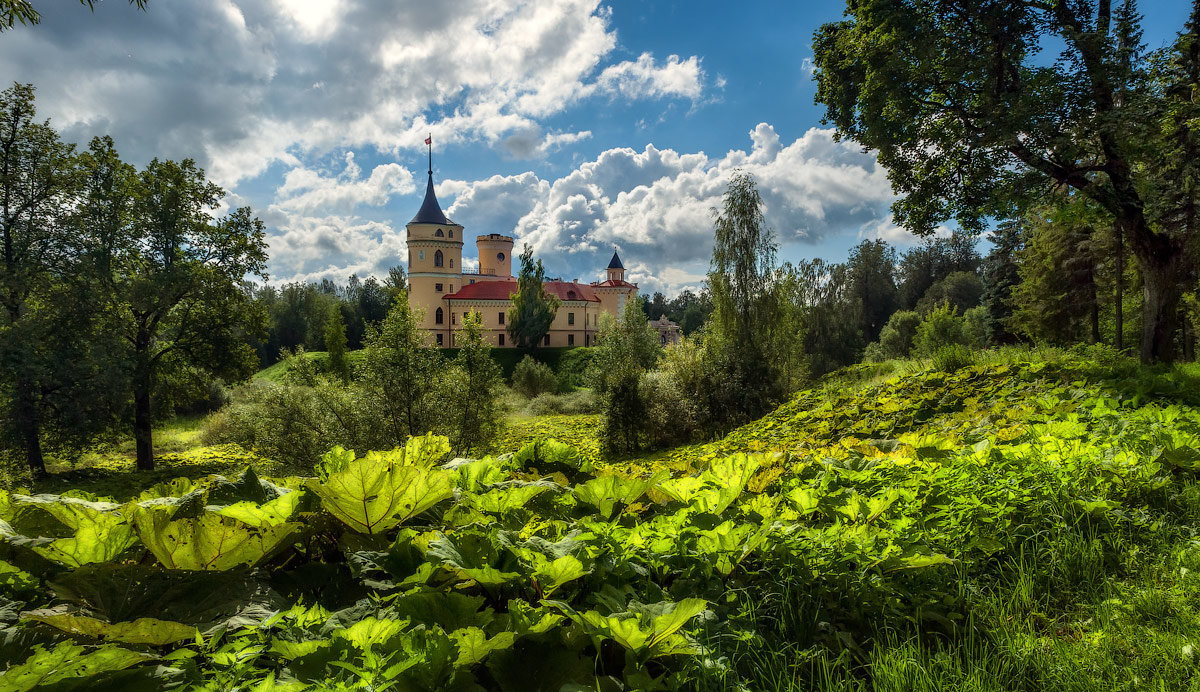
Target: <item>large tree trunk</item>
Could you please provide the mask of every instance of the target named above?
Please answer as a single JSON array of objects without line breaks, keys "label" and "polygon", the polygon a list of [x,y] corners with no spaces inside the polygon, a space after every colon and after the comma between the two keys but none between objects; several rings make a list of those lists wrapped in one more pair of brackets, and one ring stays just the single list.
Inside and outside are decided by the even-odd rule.
[{"label": "large tree trunk", "polygon": [[1141,359],[1144,363],[1169,362],[1174,361],[1180,297],[1180,288],[1178,284],[1179,267],[1182,257],[1180,253],[1163,253],[1138,258],[1141,265],[1143,277],[1143,320],[1140,350]]},{"label": "large tree trunk", "polygon": [[1181,293],[1179,281],[1185,255],[1183,243],[1178,238],[1152,231],[1139,207],[1130,206],[1122,219],[1123,230],[1127,232],[1133,254],[1138,263],[1143,278],[1143,317],[1139,356],[1144,363],[1170,363],[1175,359],[1177,322]]},{"label": "large tree trunk", "polygon": [[1123,318],[1124,274],[1124,233],[1120,222],[1113,225],[1116,233],[1116,271],[1114,312],[1115,330],[1114,347],[1119,350],[1124,350],[1124,322]]},{"label": "large tree trunk", "polygon": [[25,451],[26,460],[34,479],[44,478],[47,474],[40,442],[40,423],[33,385],[22,373],[16,385],[16,421]]},{"label": "large tree trunk", "polygon": [[136,447],[136,465],[139,470],[153,470],[155,467],[152,438],[152,406],[151,399],[152,379],[148,363],[138,362],[133,384],[135,409],[134,414],[134,432]]}]

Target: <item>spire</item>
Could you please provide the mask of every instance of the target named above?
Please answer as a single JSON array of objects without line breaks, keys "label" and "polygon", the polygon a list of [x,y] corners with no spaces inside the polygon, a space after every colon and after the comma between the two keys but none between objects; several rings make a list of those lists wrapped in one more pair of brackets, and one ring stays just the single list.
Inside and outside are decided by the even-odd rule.
[{"label": "spire", "polygon": [[424,200],[418,212],[409,223],[426,223],[447,225],[451,223],[442,211],[436,198],[432,176],[431,136],[424,141],[429,147],[429,163],[427,187]]},{"label": "spire", "polygon": [[616,251],[614,251],[614,254],[607,268],[610,269],[624,269],[623,265]]}]

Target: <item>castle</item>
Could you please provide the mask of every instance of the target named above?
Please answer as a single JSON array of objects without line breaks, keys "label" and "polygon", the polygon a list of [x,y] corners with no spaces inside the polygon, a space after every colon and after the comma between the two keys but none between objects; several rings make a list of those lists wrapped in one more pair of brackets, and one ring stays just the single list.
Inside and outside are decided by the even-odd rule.
[{"label": "castle", "polygon": [[[407,225],[409,305],[423,313],[421,327],[429,332],[437,346],[455,346],[455,333],[461,329],[463,316],[471,311],[481,314],[484,337],[495,347],[510,347],[514,345],[506,330],[507,314],[513,309],[512,296],[517,292],[517,282],[512,273],[513,237],[497,234],[477,235],[478,272],[465,272],[462,260],[464,227],[448,219],[437,202],[430,167],[425,198],[418,212]],[[614,252],[603,281],[584,284],[576,281],[549,280],[544,283],[544,291],[560,299],[560,307],[543,342],[543,346],[589,346],[594,344],[601,312],[617,316],[629,298],[637,294],[637,285],[624,280],[625,270],[619,256]]]}]

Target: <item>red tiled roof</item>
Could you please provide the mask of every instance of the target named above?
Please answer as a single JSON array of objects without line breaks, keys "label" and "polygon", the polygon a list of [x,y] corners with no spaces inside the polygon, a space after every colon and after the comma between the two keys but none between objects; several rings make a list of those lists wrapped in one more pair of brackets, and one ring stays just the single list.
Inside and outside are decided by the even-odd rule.
[{"label": "red tiled roof", "polygon": [[[443,299],[460,300],[507,300],[517,292],[517,280],[508,281],[482,281],[464,286],[458,291],[452,294],[444,294]],[[543,286],[546,292],[556,296],[562,300],[580,300],[592,302],[600,302],[590,286],[574,282],[556,281],[546,281]]]}]

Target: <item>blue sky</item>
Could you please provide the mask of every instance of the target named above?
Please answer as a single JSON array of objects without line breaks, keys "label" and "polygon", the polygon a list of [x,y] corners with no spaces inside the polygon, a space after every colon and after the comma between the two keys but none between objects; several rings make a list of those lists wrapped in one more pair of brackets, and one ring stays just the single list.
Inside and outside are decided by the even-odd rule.
[{"label": "blue sky", "polygon": [[[818,26],[841,17],[844,2],[657,2],[577,0],[456,0],[382,3],[369,0],[153,0],[143,14],[116,0],[99,3],[93,16],[73,2],[42,0],[43,23],[0,34],[0,78],[35,83],[40,111],[73,142],[109,132],[126,158],[139,166],[153,157],[197,159],[228,192],[228,206],[250,205],[269,226],[272,282],[379,274],[405,260],[404,226],[420,205],[426,166],[424,136],[433,132],[435,177],[442,207],[471,234],[508,233],[533,246],[552,276],[599,279],[614,247],[644,290],[674,293],[702,282],[711,248],[711,214],[733,169],[744,169],[757,176],[783,259],[820,257],[839,262],[860,239],[883,237],[903,248],[914,240],[890,221],[891,186],[870,153],[834,140],[813,100],[811,36]],[[1154,48],[1172,40],[1191,4],[1171,0],[1143,3],[1146,42]]]}]

